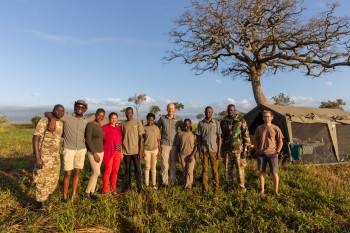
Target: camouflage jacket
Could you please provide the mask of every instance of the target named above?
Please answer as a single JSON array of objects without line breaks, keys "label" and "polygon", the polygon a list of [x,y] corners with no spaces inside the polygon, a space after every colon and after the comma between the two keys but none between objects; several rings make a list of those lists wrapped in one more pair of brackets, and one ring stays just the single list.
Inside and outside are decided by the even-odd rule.
[{"label": "camouflage jacket", "polygon": [[48,119],[44,117],[44,118],[40,119],[40,120],[37,125],[35,130],[34,135],[40,136],[40,145],[39,143],[40,152],[43,156],[43,154],[49,154],[47,155],[54,154],[59,154],[61,145],[61,139],[63,132],[63,123],[60,121],[56,121],[56,130],[52,133],[47,129],[48,121]]},{"label": "camouflage jacket", "polygon": [[250,139],[249,130],[246,121],[242,118],[237,115],[233,117],[226,116],[220,123],[221,128],[222,132],[222,140],[223,138],[222,147],[222,151],[225,152],[233,152],[231,151],[241,152],[246,149],[251,144]]}]

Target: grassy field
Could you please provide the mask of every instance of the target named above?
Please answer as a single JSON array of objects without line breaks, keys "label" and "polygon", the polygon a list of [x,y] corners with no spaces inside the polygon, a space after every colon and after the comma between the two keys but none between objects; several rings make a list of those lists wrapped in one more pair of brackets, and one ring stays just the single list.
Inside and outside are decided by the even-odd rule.
[{"label": "grassy field", "polygon": [[[146,190],[140,195],[134,192],[124,193],[113,196],[108,195],[102,196],[97,202],[90,202],[82,197],[81,201],[64,203],[60,202],[62,179],[47,209],[43,211],[38,211],[33,208],[34,187],[32,181],[33,158],[31,154],[31,136],[33,129],[26,125],[2,125],[0,129],[0,232],[136,232],[350,232],[350,164],[319,166],[310,166],[292,165],[281,169],[281,182],[280,195],[276,196],[272,194],[271,176],[267,178],[267,192],[264,196],[259,194],[257,174],[255,170],[255,161],[249,161],[247,172],[247,193],[236,191],[227,194],[221,190],[216,195],[212,192],[202,195],[200,191],[200,162],[196,166],[196,184],[192,193],[186,192],[179,183],[173,188],[157,190]],[[81,194],[86,186],[91,168],[87,165],[82,175]],[[119,183],[123,181],[123,169],[121,172]],[[222,166],[222,184],[224,182]]]}]

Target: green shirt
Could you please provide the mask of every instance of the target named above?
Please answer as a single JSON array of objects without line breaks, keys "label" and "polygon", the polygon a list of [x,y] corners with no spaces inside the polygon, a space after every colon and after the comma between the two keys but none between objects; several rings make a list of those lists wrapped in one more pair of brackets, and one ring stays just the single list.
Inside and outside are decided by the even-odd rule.
[{"label": "green shirt", "polygon": [[103,143],[103,139],[104,135],[101,126],[95,122],[91,122],[87,124],[85,132],[85,138],[88,151],[92,153],[99,153],[104,151]]}]

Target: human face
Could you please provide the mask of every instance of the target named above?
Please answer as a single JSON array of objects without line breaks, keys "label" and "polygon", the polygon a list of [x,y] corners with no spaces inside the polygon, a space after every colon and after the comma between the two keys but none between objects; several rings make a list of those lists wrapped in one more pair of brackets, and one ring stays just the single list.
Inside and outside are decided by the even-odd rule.
[{"label": "human face", "polygon": [[95,121],[99,123],[104,119],[105,115],[106,114],[102,112],[98,112],[100,113],[95,114]]},{"label": "human face", "polygon": [[167,110],[168,116],[174,116],[175,114],[175,109],[176,111],[175,106],[174,104],[170,104],[167,106]]},{"label": "human face", "polygon": [[63,117],[65,112],[64,108],[60,107],[56,107],[58,108],[54,108],[53,112],[52,112],[54,116],[58,119],[62,118]]},{"label": "human face", "polygon": [[273,117],[271,113],[269,112],[265,112],[264,114],[263,112],[263,117],[264,123],[269,125],[269,123],[270,125],[273,119]]},{"label": "human face", "polygon": [[236,110],[235,107],[232,106],[228,108],[227,111],[227,115],[231,117],[235,115],[236,114]]},{"label": "human face", "polygon": [[184,126],[184,130],[186,131],[190,131],[191,129],[191,123],[189,121],[185,121]]},{"label": "human face", "polygon": [[117,124],[118,120],[118,119],[117,115],[112,115],[109,120],[111,125],[115,126]]},{"label": "human face", "polygon": [[75,114],[79,116],[82,116],[86,111],[87,110],[85,106],[81,104],[75,104],[74,109]]},{"label": "human face", "polygon": [[151,125],[155,125],[154,124],[155,119],[152,117],[148,117],[147,120],[147,124],[151,126]]},{"label": "human face", "polygon": [[213,111],[213,109],[209,108],[208,107],[205,111],[205,115],[206,119],[212,119]]},{"label": "human face", "polygon": [[131,120],[133,117],[133,110],[130,109],[125,112],[125,117],[126,115],[127,120]]}]

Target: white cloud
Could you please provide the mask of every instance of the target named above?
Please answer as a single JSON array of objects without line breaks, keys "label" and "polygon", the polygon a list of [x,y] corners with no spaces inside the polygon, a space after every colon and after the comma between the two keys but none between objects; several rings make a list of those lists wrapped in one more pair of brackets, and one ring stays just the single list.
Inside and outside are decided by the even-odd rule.
[{"label": "white cloud", "polygon": [[[219,112],[225,110],[228,104],[235,104],[236,108],[240,111],[247,112],[255,106],[255,102],[251,99],[241,99],[237,100],[232,98],[226,98],[228,99],[218,102],[211,103],[205,104],[201,104],[192,102],[188,103],[189,102],[183,102],[185,109],[180,111],[180,114],[191,115],[201,113],[203,112],[205,107],[209,105],[213,107],[215,112]],[[89,105],[91,110],[100,107],[104,107],[108,112],[111,108],[116,109],[121,109],[127,106],[133,106],[133,103],[128,102],[127,99],[117,98],[108,98],[104,99],[96,98],[85,98]],[[166,105],[169,103],[174,102],[174,100],[165,98],[155,98],[147,95],[145,102],[141,105],[140,112],[142,113],[146,113],[151,105],[155,105],[159,106],[164,113],[166,109]]]},{"label": "white cloud", "polygon": [[319,105],[321,100],[313,97],[307,96],[292,96],[291,98],[295,103],[296,106],[306,106],[315,107]]},{"label": "white cloud", "polygon": [[146,98],[145,103],[149,104],[155,102],[155,101],[152,97],[148,96],[146,96]]},{"label": "white cloud", "polygon": [[79,37],[46,32],[34,30],[28,30],[24,32],[28,32],[31,34],[40,39],[45,40],[49,42],[61,44],[74,44],[78,45],[85,46],[104,43],[113,43],[118,44],[135,45],[148,47],[152,47],[163,48],[169,45],[161,42],[152,41],[136,38],[125,37],[111,36],[86,37]]},{"label": "white cloud", "polygon": [[108,106],[106,105],[115,106],[123,106],[128,104],[127,100],[125,100],[118,98],[108,98],[104,99],[92,98],[85,98],[85,99],[89,105],[95,105]]}]

